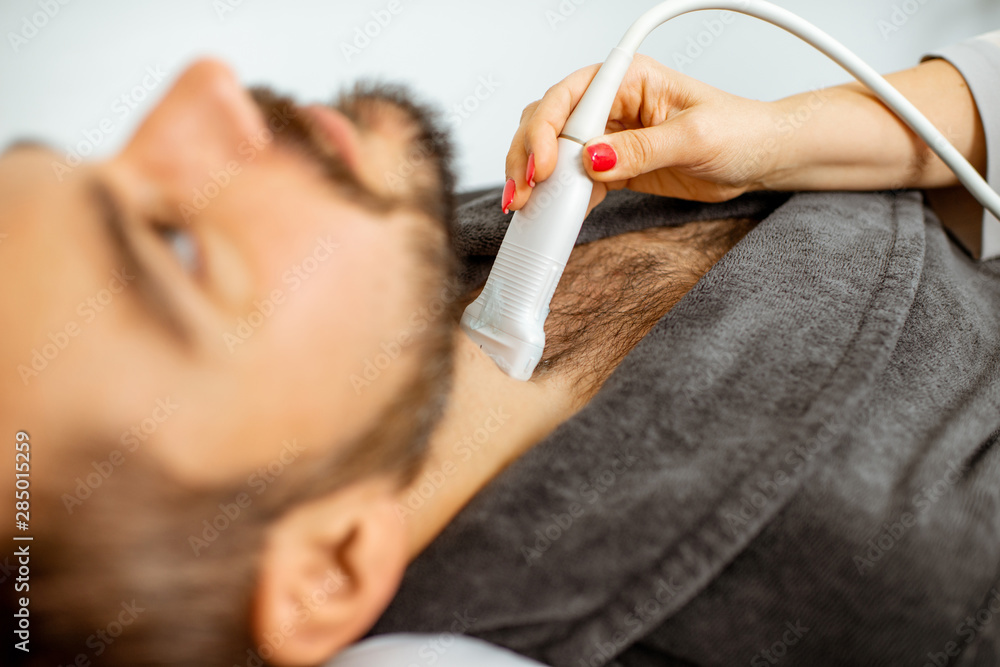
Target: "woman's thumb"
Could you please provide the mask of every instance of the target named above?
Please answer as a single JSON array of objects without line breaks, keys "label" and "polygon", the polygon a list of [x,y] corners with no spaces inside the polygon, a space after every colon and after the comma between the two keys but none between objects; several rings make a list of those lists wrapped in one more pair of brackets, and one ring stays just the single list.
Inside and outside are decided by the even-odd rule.
[{"label": "woman's thumb", "polygon": [[668,123],[636,130],[627,130],[596,138],[586,144],[585,163],[588,172],[594,180],[606,182],[625,180],[668,166],[672,166],[673,148]]}]

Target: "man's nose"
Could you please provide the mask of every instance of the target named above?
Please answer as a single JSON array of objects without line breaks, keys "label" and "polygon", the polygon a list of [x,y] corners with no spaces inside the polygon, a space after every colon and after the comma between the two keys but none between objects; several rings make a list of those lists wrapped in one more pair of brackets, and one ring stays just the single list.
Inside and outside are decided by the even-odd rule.
[{"label": "man's nose", "polygon": [[159,179],[175,179],[173,185],[184,188],[196,186],[208,171],[225,166],[228,162],[238,159],[239,147],[265,130],[261,114],[249,93],[242,87],[231,69],[219,61],[205,59],[195,63],[185,70],[172,87],[141,125],[123,152],[123,156],[150,176]]}]

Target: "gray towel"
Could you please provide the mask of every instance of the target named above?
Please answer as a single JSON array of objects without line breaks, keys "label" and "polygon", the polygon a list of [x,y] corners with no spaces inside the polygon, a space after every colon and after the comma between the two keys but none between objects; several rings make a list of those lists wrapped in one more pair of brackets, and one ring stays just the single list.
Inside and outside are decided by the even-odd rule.
[{"label": "gray towel", "polygon": [[[756,215],[767,217],[710,271],[626,358],[591,403],[489,484],[407,571],[401,590],[373,632],[446,632],[455,612],[475,617],[470,634],[558,667],[771,664],[846,665],[1000,664],[1000,504],[1000,261],[976,264],[954,247],[917,193],[758,195],[711,207],[625,193],[612,196],[587,222],[580,240],[692,219]],[[459,238],[469,284],[483,279],[507,220],[487,197],[464,208]]]}]

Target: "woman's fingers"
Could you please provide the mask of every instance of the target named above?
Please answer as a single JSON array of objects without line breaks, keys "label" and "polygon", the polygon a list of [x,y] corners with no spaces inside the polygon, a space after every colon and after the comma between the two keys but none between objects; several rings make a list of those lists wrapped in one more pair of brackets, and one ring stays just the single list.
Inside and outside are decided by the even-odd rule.
[{"label": "woman's fingers", "polygon": [[[531,190],[540,179],[537,171],[538,159],[534,152],[526,149],[528,144],[527,135],[530,126],[530,120],[541,103],[541,99],[527,106],[522,113],[521,122],[512,140],[511,146],[507,155],[505,171],[507,178],[502,206],[515,210],[521,208],[529,197]],[[543,156],[551,155],[553,168],[557,149],[555,136],[550,143],[543,138],[537,140]],[[545,177],[551,174],[551,167]]]},{"label": "woman's fingers", "polygon": [[[536,101],[526,107],[522,113],[521,122],[513,138],[506,159],[505,172],[507,176],[501,205],[505,213],[511,208],[515,209],[520,208],[527,199],[527,193],[529,189],[527,182],[527,166],[529,157],[523,149],[526,126],[525,119],[529,117],[540,102]],[[520,175],[520,180],[516,175]]]},{"label": "woman's fingers", "polygon": [[558,84],[549,89],[534,109],[530,117],[526,119],[526,127],[524,149],[527,154],[535,154],[536,181],[540,182],[545,180],[554,172],[557,156],[557,140],[573,110],[577,105],[599,69],[601,65],[592,65],[575,72]]},{"label": "woman's fingers", "polygon": [[668,167],[685,166],[689,157],[688,153],[694,146],[682,123],[669,121],[649,128],[616,132],[589,141],[585,148],[584,166],[593,180],[604,182],[625,181],[646,173]]},{"label": "woman's fingers", "polygon": [[509,207],[512,211],[521,208],[527,200],[534,185],[547,179],[553,173],[558,155],[557,141],[566,121],[599,69],[598,64],[577,71],[548,90],[543,98],[525,108],[519,127],[514,136],[506,162],[507,185],[509,190],[511,179],[514,183],[513,194]]},{"label": "woman's fingers", "polygon": [[[637,55],[616,95],[605,136],[587,142],[584,158],[584,167],[595,182],[606,184],[612,189],[641,185],[654,188],[659,184],[666,194],[675,193],[716,198],[742,184],[729,182],[741,176],[741,148],[732,145],[732,116],[740,111],[736,99],[670,69],[645,56]],[[552,175],[557,159],[559,134],[601,66],[594,65],[577,71],[548,90],[543,98],[525,109],[507,157],[506,172],[508,178],[503,203],[505,209],[519,209],[527,202],[534,184],[544,181]]]}]

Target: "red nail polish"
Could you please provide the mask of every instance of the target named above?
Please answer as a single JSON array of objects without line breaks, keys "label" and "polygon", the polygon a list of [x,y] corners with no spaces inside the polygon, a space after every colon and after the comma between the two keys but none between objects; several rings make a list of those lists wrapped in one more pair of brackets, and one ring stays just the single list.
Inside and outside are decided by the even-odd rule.
[{"label": "red nail polish", "polygon": [[516,184],[514,179],[508,179],[505,185],[502,198],[502,207],[504,215],[509,213],[509,207],[513,200],[515,194]]},{"label": "red nail polish", "polygon": [[612,146],[604,143],[600,143],[586,148],[591,159],[594,172],[603,172],[613,169],[617,163],[617,155]]},{"label": "red nail polish", "polygon": [[529,186],[530,187],[534,188],[535,186],[534,176],[535,172],[535,157],[533,153],[529,155],[527,166],[526,175],[526,180]]}]

